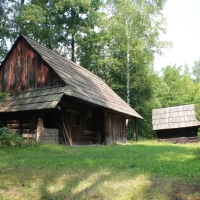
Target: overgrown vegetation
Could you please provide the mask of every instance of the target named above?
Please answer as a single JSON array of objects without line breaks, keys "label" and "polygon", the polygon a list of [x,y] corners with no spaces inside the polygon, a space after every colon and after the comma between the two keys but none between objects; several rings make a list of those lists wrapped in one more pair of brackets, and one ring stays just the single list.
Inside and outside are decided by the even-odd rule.
[{"label": "overgrown vegetation", "polygon": [[0,92],[0,102],[1,100],[1,99],[7,96],[8,96],[8,94],[3,92]]},{"label": "overgrown vegetation", "polygon": [[196,147],[196,148],[191,149],[192,154],[197,158],[200,159],[200,147]]},{"label": "overgrown vegetation", "polygon": [[12,129],[7,127],[1,127],[0,130],[0,148],[11,147],[18,147],[33,146],[37,146],[38,143],[37,143],[35,139],[26,139],[26,140],[24,139],[17,133]]},{"label": "overgrown vegetation", "polygon": [[17,148],[6,148],[0,150],[0,199],[8,200],[25,199],[33,199],[37,200],[42,199],[53,199],[66,200],[79,199],[83,200],[94,199],[106,199],[127,200],[131,199],[138,200],[148,199],[155,200],[191,199],[196,200],[200,198],[200,167],[199,162],[190,151],[193,148],[199,147],[199,144],[181,144],[159,143],[156,141],[146,142],[133,143],[123,146],[91,146],[73,147],[54,145],[41,145],[37,147]]},{"label": "overgrown vegetation", "polygon": [[23,140],[23,138],[18,135],[15,131],[7,127],[3,127],[1,128],[0,129],[0,148],[5,147],[18,147],[22,146]]}]

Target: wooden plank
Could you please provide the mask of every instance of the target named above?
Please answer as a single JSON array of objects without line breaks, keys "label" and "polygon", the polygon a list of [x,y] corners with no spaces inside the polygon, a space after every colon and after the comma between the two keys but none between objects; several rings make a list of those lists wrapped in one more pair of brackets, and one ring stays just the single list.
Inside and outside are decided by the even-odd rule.
[{"label": "wooden plank", "polygon": [[24,124],[18,123],[20,124],[7,124],[9,123],[5,124],[9,127],[13,128],[14,129],[29,129],[27,128],[32,129],[36,128],[37,124],[36,123],[34,124],[30,123]]},{"label": "wooden plank", "polygon": [[134,118],[135,122],[135,126],[136,138],[136,142],[138,142],[138,121],[136,117]]},{"label": "wooden plank", "polygon": [[35,138],[36,138],[36,135],[35,134],[23,133],[21,136],[26,139]]},{"label": "wooden plank", "polygon": [[123,129],[122,127],[123,133],[123,142],[126,142],[127,140],[127,135],[126,122],[126,118],[124,117],[122,117],[122,125]]},{"label": "wooden plank", "polygon": [[13,129],[17,132],[18,132],[26,134],[35,134],[36,128],[34,129]]},{"label": "wooden plank", "polygon": [[104,113],[104,140],[105,144],[108,144],[109,132],[109,126],[108,122],[109,124],[108,117],[108,112],[105,108]]},{"label": "wooden plank", "polygon": [[67,129],[65,125],[64,119],[62,117],[62,123],[64,131],[65,134],[70,146],[72,146],[72,139],[71,139]]}]

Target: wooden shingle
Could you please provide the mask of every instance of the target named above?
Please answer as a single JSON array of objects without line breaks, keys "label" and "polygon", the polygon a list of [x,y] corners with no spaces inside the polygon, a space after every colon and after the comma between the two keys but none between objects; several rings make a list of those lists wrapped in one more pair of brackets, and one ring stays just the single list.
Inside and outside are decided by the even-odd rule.
[{"label": "wooden shingle", "polygon": [[154,131],[158,130],[171,129],[180,128],[193,127],[200,126],[200,122],[196,119],[195,115],[195,111],[194,104],[189,104],[191,105],[185,105],[173,107],[163,108],[157,109],[153,109],[152,114],[152,119],[153,129]]}]

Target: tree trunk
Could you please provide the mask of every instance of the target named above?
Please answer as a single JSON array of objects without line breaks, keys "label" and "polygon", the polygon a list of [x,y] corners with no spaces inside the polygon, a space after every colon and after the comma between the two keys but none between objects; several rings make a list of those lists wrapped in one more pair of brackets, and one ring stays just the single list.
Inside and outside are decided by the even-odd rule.
[{"label": "tree trunk", "polygon": [[[21,29],[19,31],[21,35],[23,31],[23,25],[21,21],[20,26],[19,28]],[[20,14],[21,16],[21,11],[22,7],[24,4],[24,0],[21,0],[20,10]]]},{"label": "tree trunk", "polygon": [[74,34],[72,34],[71,48],[72,49],[71,60],[71,61],[75,62],[75,45]]},{"label": "tree trunk", "polygon": [[126,61],[127,75],[127,102],[130,106],[130,36],[128,28],[128,18],[126,21],[126,28],[127,44],[127,57]]}]

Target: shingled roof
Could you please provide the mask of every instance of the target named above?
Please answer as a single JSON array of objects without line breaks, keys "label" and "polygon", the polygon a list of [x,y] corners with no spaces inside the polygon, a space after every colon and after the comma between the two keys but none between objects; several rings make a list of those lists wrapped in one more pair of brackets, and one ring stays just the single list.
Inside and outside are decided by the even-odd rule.
[{"label": "shingled roof", "polygon": [[[12,95],[8,98],[4,99],[0,104],[0,111],[3,112],[18,111],[25,110],[49,108],[55,107],[60,100],[63,95],[72,96],[91,103],[107,108],[138,118],[143,118],[133,109],[112,90],[103,80],[86,69],[71,61],[59,55],[53,51],[33,40],[25,36],[19,36],[14,45],[18,42],[21,37],[25,39],[30,46],[39,54],[44,61],[46,63],[56,72],[61,79],[65,82],[66,86],[58,89],[57,94],[55,89],[55,91],[47,90],[48,95],[51,96],[52,100],[44,101],[44,89],[42,92],[30,91],[20,95],[18,94]],[[25,109],[21,100],[25,103],[24,94],[26,97],[26,101],[30,106]],[[12,102],[12,99],[17,99],[17,102]],[[33,105],[40,104],[39,107]],[[39,97],[37,95],[40,93]]]},{"label": "shingled roof", "polygon": [[0,105],[0,112],[13,112],[18,111],[37,110],[44,109],[55,108],[61,99],[66,88],[64,87],[58,87],[54,88],[45,88],[37,90],[32,91],[28,91],[21,93],[16,94],[12,94],[5,98],[1,100]]},{"label": "shingled roof", "polygon": [[196,119],[195,115],[195,111],[194,104],[189,104],[191,105],[184,105],[180,106],[163,108],[157,109],[153,109],[152,114],[152,118],[153,130],[158,130],[171,129],[180,128],[193,127],[200,126],[200,122]]}]

